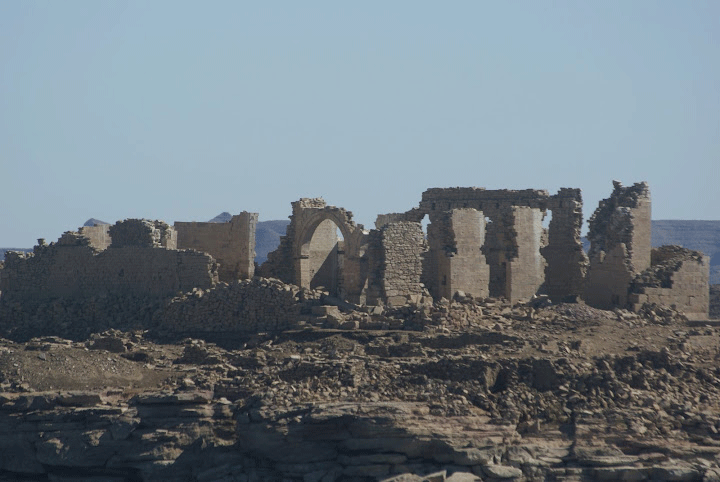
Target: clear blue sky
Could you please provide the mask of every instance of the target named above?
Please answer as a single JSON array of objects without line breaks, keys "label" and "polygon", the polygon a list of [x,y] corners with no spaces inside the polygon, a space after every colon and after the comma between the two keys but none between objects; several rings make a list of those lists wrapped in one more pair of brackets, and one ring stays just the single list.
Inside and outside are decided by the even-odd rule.
[{"label": "clear blue sky", "polygon": [[611,191],[613,178],[628,184],[646,179],[651,185],[654,219],[720,219],[720,3],[716,1],[379,1],[66,1],[0,0],[0,247],[31,247],[40,236],[52,241],[92,217],[111,222],[133,216],[173,221],[206,221],[221,212],[259,211],[261,220],[288,218],[292,200],[316,196],[355,212],[355,220],[370,228],[377,214],[412,209],[428,187],[473,186],[501,189],[580,187],[583,191],[586,218]]}]

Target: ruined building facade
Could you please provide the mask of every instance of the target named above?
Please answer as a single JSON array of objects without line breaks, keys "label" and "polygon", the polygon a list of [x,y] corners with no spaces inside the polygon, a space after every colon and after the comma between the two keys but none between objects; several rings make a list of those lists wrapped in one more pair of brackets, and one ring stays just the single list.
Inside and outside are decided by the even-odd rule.
[{"label": "ruined building facade", "polygon": [[[651,220],[651,202],[647,182],[625,187],[616,181],[610,197],[602,201],[590,220],[589,238],[591,245],[589,256],[584,253],[581,239],[582,217],[582,197],[579,189],[563,188],[553,195],[543,190],[488,190],[480,188],[435,188],[425,191],[418,206],[406,212],[379,215],[374,229],[366,230],[352,221],[352,214],[344,209],[326,205],[322,199],[302,199],[294,203],[290,224],[277,249],[257,273],[303,287],[324,289],[333,295],[355,303],[398,305],[421,300],[425,296],[451,298],[459,293],[476,297],[502,297],[515,302],[543,293],[556,302],[585,300],[591,306],[605,309],[624,308],[639,310],[643,304],[654,303],[673,307],[695,317],[708,316],[708,259],[700,253],[683,250],[665,250],[651,256],[650,232]],[[543,228],[543,220],[548,213],[552,216],[547,228]],[[423,220],[428,222],[426,234],[422,228]]]},{"label": "ruined building facade", "polygon": [[[292,213],[286,234],[262,266],[255,267],[255,232],[258,214],[242,212],[225,223],[176,222],[173,228],[158,221],[130,220],[108,225],[81,228],[78,233],[66,233],[56,244],[37,246],[33,256],[10,255],[0,273],[0,290],[6,298],[69,296],[127,290],[166,295],[256,277],[274,278],[297,287],[325,291],[330,297],[356,304],[395,306],[457,296],[502,297],[514,302],[544,293],[555,302],[583,300],[594,307],[639,309],[648,304],[670,305],[695,317],[708,316],[708,260],[703,254],[679,248],[650,249],[650,195],[646,182],[625,187],[616,181],[610,198],[603,200],[589,221],[590,250],[586,257],[581,243],[582,201],[580,190],[564,188],[552,195],[544,190],[488,190],[481,188],[433,188],[423,192],[419,205],[405,212],[379,215],[372,230],[354,223],[351,211],[328,205],[320,198],[304,198],[292,203]],[[546,215],[552,216],[546,229],[542,224]]]}]

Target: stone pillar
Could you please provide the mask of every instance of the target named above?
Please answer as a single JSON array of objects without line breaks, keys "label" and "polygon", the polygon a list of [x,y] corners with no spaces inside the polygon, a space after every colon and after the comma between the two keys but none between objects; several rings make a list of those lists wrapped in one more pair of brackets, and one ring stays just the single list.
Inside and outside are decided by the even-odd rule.
[{"label": "stone pillar", "polygon": [[441,243],[436,243],[437,277],[437,295],[450,299],[459,291],[483,298],[489,296],[489,267],[481,250],[485,239],[485,223],[483,213],[471,208],[465,209],[455,209],[445,212],[444,220],[436,219],[436,227],[442,226],[443,239]]},{"label": "stone pillar", "polygon": [[588,260],[583,250],[581,239],[582,217],[582,204],[581,193],[579,189],[562,188],[559,192],[548,201],[548,207],[552,212],[552,216],[549,226],[549,236],[548,245],[540,249],[546,261],[544,291],[554,302],[575,301],[583,295],[584,280],[587,269]]},{"label": "stone pillar", "polygon": [[506,288],[506,297],[512,302],[529,298],[536,294],[544,280],[544,260],[540,252],[543,234],[542,220],[544,212],[540,209],[523,206],[513,206],[512,211],[514,238],[513,240],[517,256],[507,261]]},{"label": "stone pillar", "polygon": [[421,283],[422,267],[422,260],[426,247],[424,236],[420,223],[405,221],[385,225],[380,231],[382,258],[380,265],[380,278],[383,294],[387,303],[391,305],[403,305],[410,301],[419,302],[423,291]]}]

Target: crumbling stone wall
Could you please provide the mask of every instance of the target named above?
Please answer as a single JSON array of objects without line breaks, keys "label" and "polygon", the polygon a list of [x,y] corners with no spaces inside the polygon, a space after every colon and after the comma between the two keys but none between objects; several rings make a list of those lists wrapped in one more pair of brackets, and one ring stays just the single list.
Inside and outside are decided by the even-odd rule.
[{"label": "crumbling stone wall", "polygon": [[402,221],[388,224],[381,228],[372,239],[379,244],[374,252],[376,271],[373,270],[369,284],[379,286],[379,298],[391,305],[404,305],[411,301],[419,302],[423,292],[423,286],[421,282],[422,268],[422,259],[427,249],[421,225],[415,222]]},{"label": "crumbling stone wall", "polygon": [[83,298],[115,294],[147,296],[167,296],[196,287],[209,288],[217,282],[216,264],[210,255],[193,251],[180,251],[159,247],[165,244],[172,244],[172,236],[164,223],[135,220],[120,221],[109,230],[114,241],[107,250],[99,252],[92,247],[89,239],[75,232],[67,232],[55,243],[38,245],[30,256],[13,253],[6,257],[6,265],[0,280],[0,288],[4,300],[22,300],[31,304],[39,300],[68,297]]},{"label": "crumbling stone wall", "polygon": [[709,259],[700,252],[687,249],[677,246],[663,246],[652,249],[651,258],[652,265],[634,278],[631,284],[629,297],[630,309],[639,313],[645,304],[653,304],[672,307],[677,310],[684,312],[686,316],[692,319],[707,319],[709,311]]},{"label": "crumbling stone wall", "polygon": [[[490,271],[489,292],[490,296],[507,298],[513,301],[531,296],[537,291],[544,279],[544,261],[540,252],[543,237],[542,216],[547,208],[548,192],[543,190],[486,190],[482,188],[461,188],[432,188],[424,192],[418,210],[422,214],[429,214],[431,225],[438,222],[438,212],[459,209],[471,208],[483,213],[489,220],[486,226],[485,239],[483,250]],[[442,280],[438,271],[440,251],[432,248],[442,244],[431,239],[441,235],[439,230],[433,230],[429,225],[428,236],[431,248],[428,278],[428,283],[434,296],[438,296]]]},{"label": "crumbling stone wall", "polygon": [[396,213],[378,214],[376,218],[375,225],[376,229],[380,229],[386,225],[391,223],[403,221],[421,222],[426,213],[421,208],[415,208],[403,213]]},{"label": "crumbling stone wall", "polygon": [[113,248],[132,247],[160,247],[172,250],[177,249],[177,234],[175,230],[165,222],[159,221],[152,221],[144,219],[127,219],[122,221],[118,221],[115,225],[110,226],[108,232],[112,241],[109,247]]},{"label": "crumbling stone wall", "polygon": [[218,270],[219,280],[228,282],[240,279],[253,278],[255,270],[255,236],[258,219],[258,213],[243,212],[233,216],[229,222],[223,223],[197,222],[176,222],[173,227],[177,233],[177,249],[193,249],[210,254],[219,264]]},{"label": "crumbling stone wall", "polygon": [[545,282],[542,290],[555,302],[570,301],[575,301],[583,296],[584,282],[588,266],[588,259],[583,250],[581,238],[582,218],[582,201],[580,189],[561,188],[558,193],[548,200],[548,208],[553,213],[548,228],[548,244],[540,250],[546,261],[545,274]]},{"label": "crumbling stone wall", "polygon": [[637,275],[650,266],[651,209],[649,188],[646,182],[637,183],[629,187],[624,187],[619,181],[613,181],[614,188],[610,198],[600,201],[599,206],[590,219],[588,237],[591,244],[589,252],[590,266],[587,274],[584,299],[589,305],[603,309],[626,306],[628,302],[628,292],[631,282]]}]

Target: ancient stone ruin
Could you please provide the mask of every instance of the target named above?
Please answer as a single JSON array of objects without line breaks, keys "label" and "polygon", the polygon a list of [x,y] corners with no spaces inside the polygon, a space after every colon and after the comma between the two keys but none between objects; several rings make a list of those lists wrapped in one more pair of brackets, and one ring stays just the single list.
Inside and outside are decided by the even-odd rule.
[{"label": "ancient stone ruin", "polygon": [[649,249],[650,196],[645,182],[625,188],[618,183],[590,220],[590,253],[586,257],[581,243],[582,199],[578,189],[509,191],[472,188],[430,189],[423,194],[419,205],[405,212],[379,215],[373,230],[354,223],[350,212],[313,198],[295,201],[286,234],[262,266],[254,265],[256,214],[243,212],[224,223],[174,223],[134,219],[82,228],[48,244],[41,239],[31,254],[9,253],[0,268],[0,480],[95,481],[311,481],[400,482],[653,480],[658,481],[720,481],[720,327],[708,316],[708,261],[704,254],[675,246]]},{"label": "ancient stone ruin", "polygon": [[[259,214],[243,212],[224,223],[177,222],[173,227],[159,221],[129,220],[67,232],[54,244],[39,243],[32,255],[9,254],[0,273],[1,302],[26,316],[40,317],[42,300],[98,299],[78,310],[67,308],[63,311],[88,320],[112,319],[115,327],[119,317],[112,306],[133,307],[132,298],[156,299],[156,308],[137,308],[131,318],[143,311],[141,318],[172,326],[157,310],[170,299],[187,292],[201,293],[222,284],[235,284],[256,276],[278,279],[282,285],[243,284],[243,290],[257,291],[257,299],[230,288],[225,296],[244,300],[240,306],[257,306],[257,300],[272,299],[262,290],[281,291],[296,301],[314,299],[321,293],[335,304],[349,302],[353,306],[401,307],[457,297],[504,298],[512,303],[544,294],[555,303],[582,300],[594,308],[643,310],[652,305],[670,307],[696,318],[708,317],[708,259],[701,253],[668,247],[650,250],[650,194],[646,182],[626,187],[615,181],[611,196],[601,202],[589,222],[590,251],[586,257],[581,243],[582,203],[580,190],[564,188],[552,195],[543,190],[488,190],[481,188],[432,188],[423,193],[419,205],[405,212],[379,215],[372,230],[356,224],[348,210],[328,205],[320,198],[294,201],[286,234],[262,266],[255,267],[255,230]],[[202,306],[180,296],[171,310],[179,326],[188,323]],[[254,315],[254,323],[235,327],[242,332],[265,326],[277,328],[277,311]],[[290,324],[301,319],[301,310],[288,310]],[[552,216],[547,228],[542,225],[547,214]],[[125,301],[112,304],[107,300],[114,297]],[[222,298],[214,292],[207,300]],[[295,287],[286,291],[282,283]]]},{"label": "ancient stone ruin", "polygon": [[[423,194],[419,206],[406,212],[378,215],[375,228],[368,231],[353,222],[351,212],[328,205],[320,199],[303,199],[294,203],[287,234],[257,273],[306,288],[321,288],[352,303],[401,305],[419,301],[425,296],[451,299],[459,293],[464,296],[505,298],[513,302],[544,293],[555,302],[585,300],[589,305],[603,309],[622,308],[640,309],[643,303],[656,303],[677,308],[697,317],[707,316],[708,267],[706,257],[699,253],[684,255],[685,263],[671,262],[663,271],[683,270],[674,279],[666,276],[662,296],[638,281],[659,262],[668,265],[667,256],[651,261],[650,232],[650,195],[646,182],[626,187],[615,181],[612,196],[602,202],[590,220],[590,250],[588,259],[581,244],[582,202],[580,190],[563,188],[553,196],[542,190],[487,190],[480,188],[429,189]],[[548,211],[553,215],[546,230],[542,225]],[[426,237],[422,229],[423,219],[429,220]],[[337,229],[343,236],[338,240]]]}]

